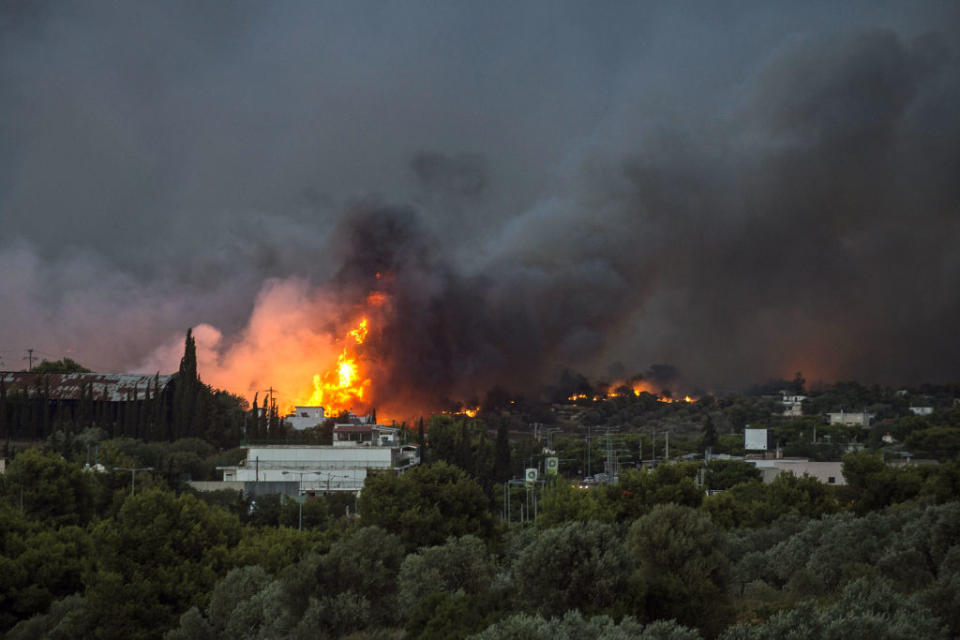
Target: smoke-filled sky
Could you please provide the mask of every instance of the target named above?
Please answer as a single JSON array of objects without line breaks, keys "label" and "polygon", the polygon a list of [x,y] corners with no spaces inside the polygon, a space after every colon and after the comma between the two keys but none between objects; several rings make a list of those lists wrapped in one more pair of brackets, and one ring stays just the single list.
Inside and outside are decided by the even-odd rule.
[{"label": "smoke-filled sky", "polygon": [[246,395],[272,384],[287,392],[337,356],[330,339],[353,321],[370,289],[387,288],[391,302],[374,339],[381,397],[423,390],[457,398],[497,383],[522,387],[548,382],[565,366],[600,377],[670,362],[695,386],[728,387],[802,370],[809,380],[858,379],[902,383],[960,379],[960,5],[953,2],[393,2],[82,2],[0,1],[0,356],[6,369],[20,369],[28,347],[51,359],[66,355],[99,370],[175,370],[187,326],[197,326],[203,379]]}]

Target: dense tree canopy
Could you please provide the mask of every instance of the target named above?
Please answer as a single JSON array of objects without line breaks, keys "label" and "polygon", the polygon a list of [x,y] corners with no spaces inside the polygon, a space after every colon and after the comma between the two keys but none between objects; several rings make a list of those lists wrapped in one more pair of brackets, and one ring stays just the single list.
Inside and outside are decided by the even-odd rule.
[{"label": "dense tree canopy", "polygon": [[[778,400],[761,395],[669,403],[623,391],[612,399],[567,404],[569,415],[625,427],[611,442],[621,462],[616,482],[583,485],[581,472],[603,468],[605,449],[573,432],[538,431],[542,438],[523,437],[524,419],[559,420],[533,400],[493,394],[488,402],[498,411],[484,420],[455,415],[429,419],[427,463],[402,473],[372,473],[355,506],[353,496],[314,497],[303,504],[303,531],[297,529],[299,504],[278,494],[246,497],[230,491],[195,495],[186,480],[216,478],[216,467],[236,463],[245,455],[227,432],[244,424],[225,420],[231,401],[196,381],[194,424],[178,439],[128,434],[117,425],[155,424],[153,412],[106,422],[93,404],[84,407],[91,422],[81,429],[54,424],[32,447],[13,452],[0,482],[0,632],[8,638],[167,638],[179,640],[236,637],[283,639],[330,638],[586,638],[663,640],[856,637],[864,631],[879,638],[943,638],[960,636],[960,465],[952,454],[952,430],[960,424],[945,390],[927,389],[933,414],[909,416],[910,400],[884,390],[850,384],[813,397],[827,409],[838,399],[870,401],[886,422],[882,430],[830,430],[815,416],[779,416],[770,409]],[[827,451],[821,440],[828,434],[838,451],[848,435],[868,438],[865,450],[843,458],[844,487],[785,473],[764,484],[751,464],[740,460],[667,461],[663,429],[690,429],[686,436],[671,430],[671,457],[700,449],[708,417],[717,432],[714,452],[742,444],[741,420],[778,429],[778,438]],[[497,484],[552,455],[561,459],[560,474],[530,486]],[[904,442],[939,460],[939,464],[901,464]],[[513,490],[513,522],[505,522],[499,499]],[[516,500],[529,499],[528,522],[516,522]],[[130,472],[112,469],[143,467],[132,493]],[[258,426],[241,410],[250,429],[271,429],[268,416]]]},{"label": "dense tree canopy", "polygon": [[418,546],[440,544],[450,536],[476,535],[488,539],[494,532],[493,518],[488,509],[488,502],[480,486],[463,471],[445,462],[438,462],[417,467],[400,476],[387,473],[370,476],[357,503],[362,524],[376,526],[400,536],[410,551]]}]

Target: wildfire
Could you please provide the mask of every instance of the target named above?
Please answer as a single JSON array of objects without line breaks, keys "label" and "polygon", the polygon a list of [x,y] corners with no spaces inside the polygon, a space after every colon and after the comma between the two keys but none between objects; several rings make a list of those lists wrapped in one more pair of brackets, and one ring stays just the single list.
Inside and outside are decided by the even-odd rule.
[{"label": "wildfire", "polygon": [[367,302],[370,306],[377,307],[383,306],[388,299],[385,293],[376,291],[369,294],[367,298]]},{"label": "wildfire", "polygon": [[615,390],[625,387],[629,387],[635,396],[639,396],[644,393],[654,395],[659,402],[666,403],[682,402],[687,403],[694,403],[696,399],[686,394],[682,399],[674,399],[665,391],[657,393],[648,382],[640,380],[628,384],[621,382],[617,382],[610,385],[610,391],[605,394],[591,396],[584,393],[576,393],[569,396],[567,400],[574,402],[591,400],[594,402],[599,402],[618,397],[622,395]]},{"label": "wildfire", "polygon": [[457,411],[453,411],[443,410],[441,413],[449,415],[455,415],[466,416],[472,418],[476,417],[480,413],[480,408],[480,406],[469,408],[463,408]]},{"label": "wildfire", "polygon": [[[350,350],[349,345],[345,345],[339,355],[335,366],[324,373],[313,375],[313,393],[305,404],[309,406],[324,406],[328,415],[335,415],[343,411],[352,409],[355,405],[363,402],[366,390],[370,387],[371,381],[362,374],[358,355]],[[368,319],[363,317],[355,328],[347,332],[344,341],[352,340],[357,345],[363,345],[369,331]]]},{"label": "wildfire", "polygon": [[366,318],[362,318],[358,326],[358,327],[348,332],[348,335],[354,338],[357,344],[363,344],[366,338],[368,331],[368,322]]}]

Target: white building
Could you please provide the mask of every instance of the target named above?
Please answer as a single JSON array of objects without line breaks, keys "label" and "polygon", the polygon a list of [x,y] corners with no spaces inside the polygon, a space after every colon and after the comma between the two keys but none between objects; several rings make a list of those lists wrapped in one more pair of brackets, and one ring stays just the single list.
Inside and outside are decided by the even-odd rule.
[{"label": "white building", "polygon": [[873,415],[865,412],[847,413],[842,410],[839,412],[833,412],[827,413],[828,423],[832,425],[843,425],[869,427],[872,419]]},{"label": "white building", "polygon": [[247,457],[240,465],[233,467],[221,467],[224,482],[242,483],[246,495],[259,495],[267,493],[285,493],[293,495],[311,495],[343,491],[358,492],[363,488],[367,475],[372,471],[402,471],[419,463],[419,448],[414,445],[397,445],[396,435],[388,445],[348,443],[331,446],[281,445],[251,446],[247,448]]},{"label": "white building", "polygon": [[783,415],[791,417],[798,417],[803,415],[802,403],[808,397],[803,395],[792,395],[782,394],[781,401],[785,408]]},{"label": "white building", "polygon": [[284,417],[284,421],[294,429],[299,431],[315,427],[324,422],[325,418],[325,412],[323,406],[296,406],[294,410]]},{"label": "white building", "polygon": [[914,415],[921,416],[931,415],[935,409],[931,406],[912,406],[908,408]]},{"label": "white building", "polygon": [[399,445],[398,429],[394,427],[389,427],[382,425],[345,423],[335,425],[333,429],[333,447],[355,447],[359,446],[394,447]]},{"label": "white building", "polygon": [[832,485],[846,485],[842,472],[842,462],[817,462],[802,458],[795,459],[784,458],[773,460],[750,460],[760,470],[764,482],[768,483],[773,481],[778,475],[785,472],[800,477],[806,475],[817,479],[822,483]]}]

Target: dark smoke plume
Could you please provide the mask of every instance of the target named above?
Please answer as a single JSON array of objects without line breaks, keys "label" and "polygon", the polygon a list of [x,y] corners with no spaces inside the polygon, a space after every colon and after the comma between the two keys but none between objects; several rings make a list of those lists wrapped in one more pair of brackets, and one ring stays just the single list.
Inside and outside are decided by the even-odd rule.
[{"label": "dark smoke plume", "polygon": [[281,368],[305,377],[326,361],[325,338],[342,330],[375,287],[391,293],[389,320],[370,342],[384,366],[378,382],[384,394],[467,397],[495,384],[535,389],[568,368],[607,378],[613,362],[626,377],[657,363],[672,363],[688,383],[716,390],[801,370],[810,381],[847,378],[904,383],[958,378],[960,357],[960,118],[959,8],[947,3],[852,3],[838,16],[834,3],[744,3],[733,8],[706,3],[664,9],[555,3],[463,7],[173,2],[169,3],[5,3],[0,9],[0,351],[9,368],[28,346],[57,358],[65,354],[99,369],[169,367],[186,326],[208,324],[197,340],[210,353],[200,372],[243,393],[273,382],[251,376],[282,354]]}]

